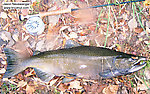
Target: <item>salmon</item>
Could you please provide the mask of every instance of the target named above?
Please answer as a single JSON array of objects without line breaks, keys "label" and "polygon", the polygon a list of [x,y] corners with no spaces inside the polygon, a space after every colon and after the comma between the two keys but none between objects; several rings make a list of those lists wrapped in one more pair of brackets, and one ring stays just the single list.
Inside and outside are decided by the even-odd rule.
[{"label": "salmon", "polygon": [[65,74],[73,75],[77,77],[81,77],[89,79],[97,79],[102,78],[102,79],[115,77],[118,76],[129,74],[137,71],[141,69],[145,66],[146,66],[146,59],[145,57],[137,56],[131,54],[127,54],[125,53],[112,50],[106,48],[89,46],[78,46],[80,47],[75,47],[63,49],[54,50],[50,51],[42,52],[36,55],[31,56],[30,58],[24,59],[18,53],[11,49],[7,48],[3,49],[7,57],[7,63],[8,61],[7,69],[4,75],[4,78],[8,78],[13,76],[19,73],[29,67],[33,68],[38,76],[39,77],[43,80],[45,81],[48,79],[52,79],[55,75],[60,76],[61,76]]}]

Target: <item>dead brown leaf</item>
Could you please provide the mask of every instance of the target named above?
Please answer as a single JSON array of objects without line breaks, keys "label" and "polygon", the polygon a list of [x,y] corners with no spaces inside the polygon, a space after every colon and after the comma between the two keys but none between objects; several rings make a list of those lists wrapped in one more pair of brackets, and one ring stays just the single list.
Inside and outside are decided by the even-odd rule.
[{"label": "dead brown leaf", "polygon": [[68,85],[62,84],[61,85],[60,83],[59,88],[61,91],[62,92],[64,92],[68,89]]},{"label": "dead brown leaf", "polygon": [[27,82],[26,82],[22,80],[19,82],[18,83],[17,87],[23,87],[27,85]]},{"label": "dead brown leaf", "polygon": [[31,71],[24,76],[27,77],[28,77],[34,74],[35,74],[35,72],[33,68],[32,70],[29,70]]},{"label": "dead brown leaf", "polygon": [[139,33],[141,33],[143,30],[143,28],[138,28],[137,26],[134,30],[134,32]]},{"label": "dead brown leaf", "polygon": [[14,50],[20,53],[20,56],[23,58],[28,58],[29,57],[33,55],[31,54],[33,54],[31,49],[26,47],[27,42],[25,41],[20,41],[16,42],[16,43],[13,47]]},{"label": "dead brown leaf", "polygon": [[117,94],[117,93],[119,86],[117,85],[109,85],[109,86],[103,89],[103,94]]},{"label": "dead brown leaf", "polygon": [[134,19],[131,19],[128,23],[129,28],[132,30],[137,27],[137,23],[136,19],[132,18]]},{"label": "dead brown leaf", "polygon": [[[92,22],[96,21],[96,16],[95,18],[96,12],[94,9],[86,9],[84,10],[79,10],[72,13],[73,17],[74,16],[77,23],[82,24],[92,23]],[[82,2],[79,6],[82,8],[87,7],[87,5],[83,3]]]},{"label": "dead brown leaf", "polygon": [[27,85],[26,89],[26,93],[29,94],[33,94],[35,90],[36,89],[32,86]]},{"label": "dead brown leaf", "polygon": [[70,88],[74,89],[73,88],[77,89],[81,89],[83,87],[81,86],[80,85],[80,81],[73,80],[75,81],[70,82],[70,84],[69,88],[72,89]]},{"label": "dead brown leaf", "polygon": [[6,13],[5,12],[1,12],[0,14],[0,18],[3,18],[4,19],[8,18]]},{"label": "dead brown leaf", "polygon": [[28,15],[29,11],[29,9],[21,9],[21,11],[24,16]]}]

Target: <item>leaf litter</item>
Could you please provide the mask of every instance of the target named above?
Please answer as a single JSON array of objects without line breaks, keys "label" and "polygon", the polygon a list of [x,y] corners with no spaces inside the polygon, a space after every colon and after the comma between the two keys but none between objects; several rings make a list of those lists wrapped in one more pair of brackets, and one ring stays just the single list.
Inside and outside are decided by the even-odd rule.
[{"label": "leaf litter", "polygon": [[[136,8],[133,13],[133,8],[132,4],[128,4],[115,6],[110,6],[110,14],[108,12],[108,7],[84,10],[79,10],[74,12],[70,14],[62,14],[54,16],[43,17],[42,19],[45,24],[45,31],[40,35],[35,37],[25,32],[24,25],[26,20],[20,22],[17,16],[20,11],[23,15],[33,14],[39,12],[44,12],[55,9],[54,10],[72,7],[80,8],[90,6],[101,4],[105,4],[108,2],[105,0],[92,0],[94,1],[86,0],[70,0],[72,1],[64,0],[46,0],[42,1],[38,0],[36,1],[32,0],[32,6],[31,10],[11,10],[7,12],[2,9],[0,19],[1,26],[0,27],[0,37],[2,41],[1,48],[5,47],[10,47],[21,53],[26,57],[32,56],[33,52],[37,50],[42,52],[43,51],[53,50],[61,48],[64,48],[68,40],[72,42],[76,42],[83,45],[93,46],[104,47],[105,43],[106,35],[107,37],[106,47],[115,50],[142,56],[150,57],[150,43],[149,39],[146,34],[150,35],[150,28],[149,21],[144,18],[143,14],[150,18],[150,13],[148,9],[149,0],[144,1],[145,6],[141,3],[136,3]],[[36,93],[63,93],[67,94],[72,92],[78,94],[94,93],[111,94],[122,93],[126,94],[131,93],[148,93],[149,85],[150,83],[148,74],[150,69],[146,68],[134,74],[118,77],[116,78],[97,81],[83,79],[81,78],[68,78],[72,81],[66,83],[62,83],[62,79],[66,76],[56,76],[48,83],[42,82],[36,75],[35,71],[29,68],[18,74],[10,78],[5,81],[2,80],[3,73],[5,72],[7,64],[5,55],[1,49],[0,52],[0,73],[1,73],[0,77],[1,81],[0,88],[0,92],[13,93],[29,93],[27,94]],[[142,27],[138,19],[140,19],[146,31],[146,33]],[[109,26],[107,34],[108,17],[110,16]],[[136,10],[138,14],[140,18],[136,15]],[[138,12],[142,9],[142,13]],[[103,9],[102,13],[99,12]],[[135,75],[137,73],[138,77]]]}]

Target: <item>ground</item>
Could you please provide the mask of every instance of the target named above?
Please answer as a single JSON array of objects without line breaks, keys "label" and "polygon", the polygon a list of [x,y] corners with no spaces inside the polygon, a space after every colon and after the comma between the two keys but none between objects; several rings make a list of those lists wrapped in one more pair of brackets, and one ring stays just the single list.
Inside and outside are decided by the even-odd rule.
[{"label": "ground", "polygon": [[[125,0],[118,1],[118,0],[60,0],[31,0],[31,9],[4,10],[2,7],[2,3],[0,3],[0,13],[1,11],[0,20],[0,41],[1,51],[0,58],[1,65],[0,69],[1,79],[7,65],[6,60],[5,53],[4,55],[2,48],[6,47],[11,48],[22,54],[26,58],[27,58],[33,55],[35,51],[40,51],[40,52],[59,49],[65,48],[72,46],[84,45],[100,47],[108,48],[130,54],[147,57],[149,60],[150,53],[150,17],[149,0],[141,2],[125,4],[120,5],[103,7],[80,10],[73,11],[69,13],[64,13],[57,15],[47,16],[41,17],[43,22],[44,22],[45,28],[43,33],[37,36],[32,35],[28,33],[25,27],[25,24],[28,19],[20,20],[18,16],[21,15],[36,14],[40,12],[46,12],[54,10],[58,10],[70,8],[83,8],[87,7],[120,2]],[[149,66],[150,68],[149,61],[148,62],[147,66],[143,69],[135,73],[125,76],[118,77],[114,78],[97,81],[79,78],[75,78],[69,77],[68,78],[73,80],[67,83],[63,83],[61,82],[64,77],[59,77],[57,76],[47,83],[42,82],[36,75],[33,69],[29,68],[25,70],[17,75],[9,79],[4,79],[1,84],[1,92],[14,93],[44,93],[61,93],[63,92],[67,94],[71,92],[79,94],[81,93],[85,94],[88,93],[92,94],[99,93],[109,94],[111,93],[115,94],[117,93],[121,94],[136,93],[144,94],[145,93],[149,93],[150,84],[149,81]],[[12,0],[14,2],[28,1],[30,0]],[[10,0],[3,0],[9,2]]]}]

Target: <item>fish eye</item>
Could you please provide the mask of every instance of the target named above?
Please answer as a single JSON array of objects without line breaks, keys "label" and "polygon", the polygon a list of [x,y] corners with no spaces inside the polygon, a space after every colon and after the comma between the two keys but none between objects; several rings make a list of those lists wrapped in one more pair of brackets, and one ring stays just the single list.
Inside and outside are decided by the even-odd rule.
[{"label": "fish eye", "polygon": [[144,61],[142,60],[138,63],[142,64]]}]

